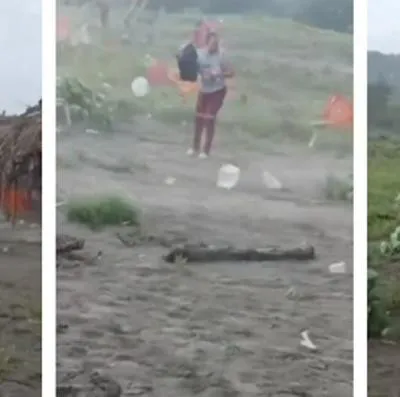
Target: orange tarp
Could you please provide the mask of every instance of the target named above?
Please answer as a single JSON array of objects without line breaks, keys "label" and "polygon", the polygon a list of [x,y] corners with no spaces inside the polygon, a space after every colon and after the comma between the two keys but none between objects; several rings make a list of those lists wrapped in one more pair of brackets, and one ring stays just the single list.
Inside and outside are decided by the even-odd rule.
[{"label": "orange tarp", "polygon": [[181,96],[186,100],[189,96],[193,94],[197,94],[199,90],[199,83],[197,82],[189,82],[180,80],[179,71],[175,69],[170,69],[168,72],[168,76],[171,82],[175,84],[176,85]]},{"label": "orange tarp", "polygon": [[24,190],[20,189],[7,189],[2,192],[2,196],[0,201],[0,205],[1,209],[5,214],[9,214],[13,217],[18,217],[23,215],[32,210],[32,199],[30,193]]},{"label": "orange tarp", "polygon": [[159,61],[155,61],[147,70],[147,79],[152,87],[161,86],[167,86],[172,84],[171,80],[169,77],[169,67],[166,63]]},{"label": "orange tarp", "polygon": [[351,127],[353,124],[353,105],[348,99],[341,95],[333,95],[329,100],[324,110],[323,115],[323,119],[327,124],[338,127]]}]

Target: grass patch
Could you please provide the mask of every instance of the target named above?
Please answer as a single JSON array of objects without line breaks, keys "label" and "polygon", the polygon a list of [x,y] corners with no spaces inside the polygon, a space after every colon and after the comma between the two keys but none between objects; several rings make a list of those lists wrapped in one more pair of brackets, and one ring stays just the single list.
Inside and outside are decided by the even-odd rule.
[{"label": "grass patch", "polygon": [[369,307],[369,335],[375,337],[384,335],[393,339],[400,339],[400,245],[396,230],[400,225],[400,207],[398,198],[400,191],[400,179],[397,174],[400,167],[400,143],[383,139],[382,141],[370,141],[369,145],[368,162],[368,267],[374,270],[374,277],[369,279],[369,289],[368,293]]},{"label": "grass patch", "polygon": [[67,205],[67,216],[68,220],[75,223],[79,223],[88,227],[93,230],[97,230],[107,226],[127,225],[134,226],[140,226],[140,210],[127,200],[117,197],[106,197],[104,198],[92,198],[73,200]]},{"label": "grass patch", "polygon": [[398,173],[400,165],[400,143],[385,140],[371,142],[369,146],[368,161],[368,235],[370,241],[377,241],[389,238],[389,236],[400,223],[400,207],[397,198],[400,192],[400,179]]}]

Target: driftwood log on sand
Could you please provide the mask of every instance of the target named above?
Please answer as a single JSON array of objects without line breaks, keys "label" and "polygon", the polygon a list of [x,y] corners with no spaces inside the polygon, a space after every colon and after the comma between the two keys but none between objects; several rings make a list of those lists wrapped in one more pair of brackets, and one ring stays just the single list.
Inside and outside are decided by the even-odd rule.
[{"label": "driftwood log on sand", "polygon": [[79,239],[72,236],[66,235],[57,235],[56,238],[56,251],[57,255],[60,255],[69,253],[73,251],[82,250],[84,247],[85,242],[83,239]]},{"label": "driftwood log on sand", "polygon": [[90,266],[97,265],[102,257],[102,252],[100,251],[94,256],[85,252],[81,252],[84,248],[85,244],[85,240],[83,239],[68,235],[58,234],[56,237],[56,262],[57,268],[72,268],[79,267],[83,265]]},{"label": "driftwood log on sand", "polygon": [[[0,199],[0,203],[5,210],[3,204],[10,192],[14,192],[21,188],[30,194],[30,200],[35,196],[39,202],[37,210],[40,214],[41,206],[42,153],[42,108],[40,99],[37,105],[28,108],[23,114],[16,116],[10,116],[4,114],[0,116],[0,186],[1,190]],[[6,213],[7,218],[15,222],[16,212],[16,205],[12,205],[11,213]]]},{"label": "driftwood log on sand", "polygon": [[309,245],[304,245],[293,248],[281,248],[277,247],[265,248],[256,248],[238,249],[230,247],[217,247],[201,244],[196,245],[186,245],[175,247],[166,255],[162,258],[169,263],[173,263],[182,260],[186,262],[210,262],[233,261],[282,261],[287,260],[306,261],[315,259],[315,251],[313,246]]}]

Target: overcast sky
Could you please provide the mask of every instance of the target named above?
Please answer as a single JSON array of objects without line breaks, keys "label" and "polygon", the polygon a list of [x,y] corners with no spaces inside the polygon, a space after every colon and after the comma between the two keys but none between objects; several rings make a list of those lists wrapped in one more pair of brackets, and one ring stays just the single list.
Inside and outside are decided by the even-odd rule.
[{"label": "overcast sky", "polygon": [[24,111],[27,105],[32,105],[37,103],[41,96],[41,0],[0,0],[0,55],[1,59],[0,66],[0,111],[5,110],[9,113],[19,113]]},{"label": "overcast sky", "polygon": [[387,53],[400,53],[400,0],[368,0],[368,36],[368,45],[370,50],[376,50]]}]

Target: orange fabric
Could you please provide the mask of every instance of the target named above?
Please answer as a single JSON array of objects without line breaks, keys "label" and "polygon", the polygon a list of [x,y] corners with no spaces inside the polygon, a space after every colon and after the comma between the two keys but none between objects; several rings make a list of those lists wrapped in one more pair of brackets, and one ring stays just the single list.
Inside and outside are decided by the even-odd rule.
[{"label": "orange fabric", "polygon": [[[168,69],[167,74],[169,81],[173,83],[177,88],[180,94],[185,100],[192,95],[197,95],[200,89],[199,82],[188,82],[180,80],[179,73],[178,69]],[[227,99],[233,99],[237,98],[236,84],[234,79],[227,79],[226,82],[228,91],[227,92]]]},{"label": "orange fabric", "polygon": [[70,26],[70,22],[68,18],[63,16],[58,18],[56,30],[57,40],[60,41],[68,40],[70,36],[70,30],[71,32]]},{"label": "orange fabric", "polygon": [[151,86],[162,86],[171,85],[171,81],[168,75],[169,69],[167,64],[159,61],[155,61],[147,70],[147,79],[149,82]]},{"label": "orange fabric", "polygon": [[351,127],[353,124],[353,106],[351,102],[344,97],[340,95],[335,95],[330,98],[328,103],[324,111],[323,116],[324,121],[333,126],[340,127]]},{"label": "orange fabric", "polygon": [[3,193],[2,202],[0,203],[2,211],[7,214],[11,215],[12,217],[17,216],[24,214],[32,209],[32,202],[30,194],[24,190],[14,189],[6,189]]},{"label": "orange fabric", "polygon": [[197,94],[199,90],[199,86],[198,82],[188,82],[180,80],[179,73],[179,71],[172,69],[171,68],[168,72],[168,76],[171,82],[175,84],[181,96],[185,99],[187,99],[190,95],[195,94]]}]

